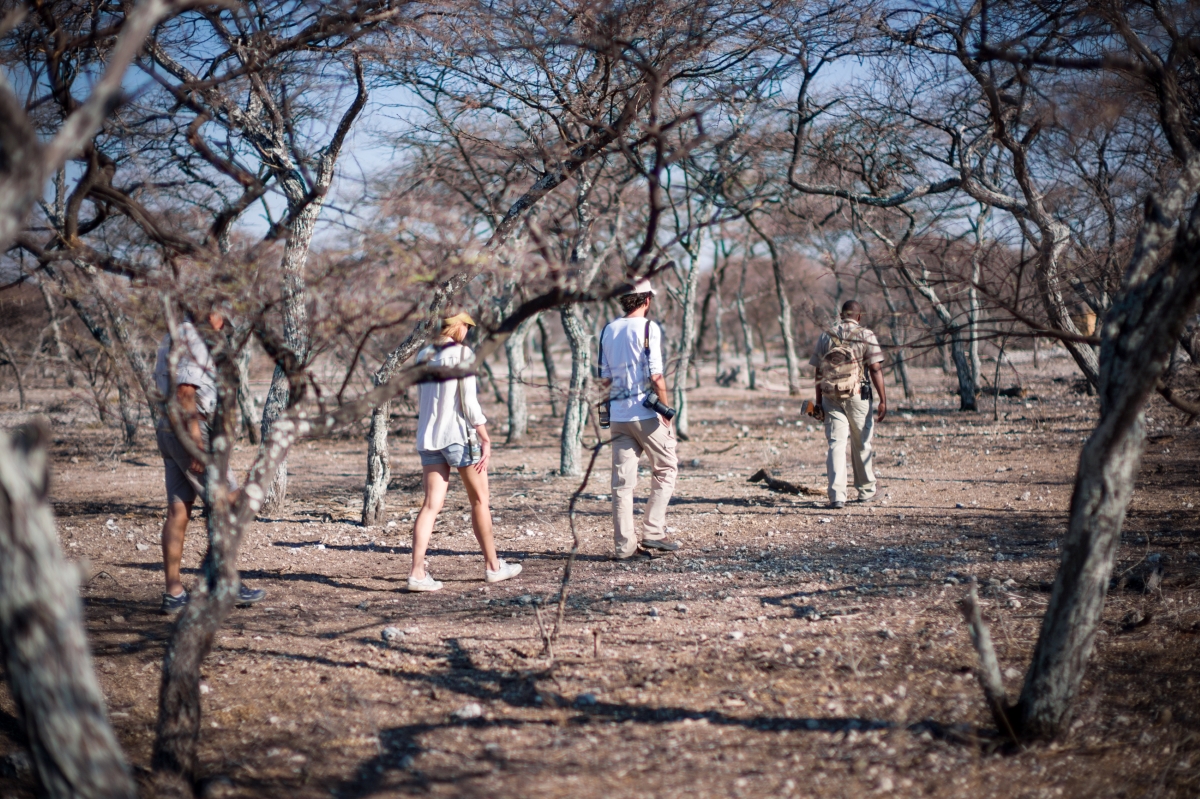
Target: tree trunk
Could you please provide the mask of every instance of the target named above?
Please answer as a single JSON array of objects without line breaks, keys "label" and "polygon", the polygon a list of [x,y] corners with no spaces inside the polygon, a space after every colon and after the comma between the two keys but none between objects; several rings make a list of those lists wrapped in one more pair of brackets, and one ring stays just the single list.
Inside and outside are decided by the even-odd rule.
[{"label": "tree trunk", "polygon": [[551,349],[549,333],[541,315],[537,319],[537,325],[540,335],[540,341],[541,353],[546,374],[549,401],[552,417],[559,417],[558,400],[558,385],[557,372]]},{"label": "tree trunk", "polygon": [[[1200,183],[1200,157],[1188,161],[1179,180],[1166,199],[1148,198],[1146,217],[1121,289],[1102,324],[1099,370],[1100,420],[1081,453],[1061,563],[1015,715],[1021,734],[1033,738],[1056,737],[1068,729],[1072,705],[1081,685],[1100,621],[1114,558],[1139,462],[1145,434],[1145,404],[1160,380],[1186,320],[1200,294],[1200,200],[1194,195]],[[1171,251],[1159,266],[1159,252],[1170,245]],[[1191,203],[1190,214],[1183,218],[1186,203]]]},{"label": "tree trunk", "polygon": [[[301,363],[306,363],[309,354],[310,338],[308,327],[307,298],[304,271],[317,219],[323,205],[323,197],[318,197],[297,208],[293,205],[293,217],[283,257],[282,268],[284,276],[282,306],[284,342]],[[288,379],[282,368],[277,365],[273,374],[272,382],[265,401],[260,431],[260,441],[269,441],[272,426],[288,406],[289,400]],[[272,479],[266,487],[266,496],[260,512],[265,517],[275,517],[283,512],[287,489],[287,459],[280,461]]]},{"label": "tree trunk", "polygon": [[42,295],[47,312],[57,358],[65,372],[65,380],[69,388],[75,388],[75,375],[62,338],[59,314],[46,280],[42,278],[37,284]]},{"label": "tree trunk", "polygon": [[587,394],[592,370],[591,356],[593,349],[593,341],[581,307],[574,303],[560,309],[560,318],[571,349],[571,373],[564,414],[560,452],[560,476],[581,476],[584,470],[582,441],[588,418],[589,406]]},{"label": "tree trunk", "polygon": [[[789,394],[796,397],[801,391],[800,367],[794,339],[792,310],[786,288],[785,276],[782,261],[773,240],[766,236],[748,216],[746,221],[768,247],[771,259],[774,282],[780,311],[778,319],[784,343],[784,350]],[[766,348],[764,339],[764,353]]]},{"label": "tree trunk", "polygon": [[15,378],[18,394],[18,410],[23,411],[26,404],[26,398],[22,374],[16,356],[15,349],[8,344],[7,340],[0,336],[0,355],[3,359],[2,366],[4,361],[10,366]]},{"label": "tree trunk", "polygon": [[242,432],[248,439],[251,444],[258,445],[260,441],[259,430],[255,423],[253,404],[249,388],[249,368],[251,359],[250,342],[248,341],[238,353],[237,362],[239,380],[237,390],[237,404],[239,411]]},{"label": "tree trunk", "polygon": [[505,342],[504,346],[508,362],[508,384],[507,399],[508,419],[507,444],[516,444],[524,440],[528,431],[528,408],[525,387],[525,373],[527,366],[525,348],[527,338],[536,318],[530,318],[521,322]]},{"label": "tree trunk", "polygon": [[140,405],[135,400],[127,380],[123,374],[119,365],[114,361],[113,366],[117,388],[119,410],[122,421],[123,438],[126,448],[131,447],[135,444],[140,421]]},{"label": "tree trunk", "polygon": [[753,341],[752,332],[748,318],[745,301],[745,285],[748,266],[748,258],[743,262],[736,300],[736,308],[742,333],[743,347],[747,370],[748,386],[750,390],[756,390],[756,374],[752,356],[753,352]]},{"label": "tree trunk", "polygon": [[892,359],[896,377],[903,387],[904,395],[907,400],[912,400],[913,393],[909,378],[903,344],[903,337],[900,333],[900,315],[881,267],[873,264],[873,268],[879,282],[885,302],[889,312],[889,331],[893,346]]},{"label": "tree trunk", "polygon": [[679,358],[673,382],[673,395],[677,414],[674,421],[677,435],[681,440],[687,440],[689,433],[689,421],[687,389],[688,374],[695,345],[696,333],[696,310],[700,271],[700,252],[702,245],[702,231],[695,231],[688,247],[688,268],[682,279],[682,313],[681,330],[678,350]]},{"label": "tree trunk", "polygon": [[104,697],[94,674],[78,593],[78,571],[63,558],[48,501],[50,430],[41,424],[20,427],[10,433],[0,431],[0,630],[9,686],[30,748],[40,789],[51,799],[136,799],[137,790],[107,717]]}]

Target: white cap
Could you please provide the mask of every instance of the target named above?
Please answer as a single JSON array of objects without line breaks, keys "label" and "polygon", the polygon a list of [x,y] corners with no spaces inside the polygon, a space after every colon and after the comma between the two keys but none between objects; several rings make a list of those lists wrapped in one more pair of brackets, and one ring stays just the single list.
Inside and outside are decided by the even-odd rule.
[{"label": "white cap", "polygon": [[622,294],[624,295],[648,293],[654,295],[658,294],[654,288],[653,288],[649,279],[640,279],[633,283],[632,288]]}]

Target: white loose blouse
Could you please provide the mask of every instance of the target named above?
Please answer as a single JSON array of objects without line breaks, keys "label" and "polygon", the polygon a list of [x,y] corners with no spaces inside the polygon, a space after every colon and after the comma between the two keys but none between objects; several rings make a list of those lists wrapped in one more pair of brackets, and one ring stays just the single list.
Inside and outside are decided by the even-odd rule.
[{"label": "white loose blouse", "polygon": [[[464,390],[465,419],[461,410],[458,396],[460,381],[456,379],[419,383],[419,414],[416,447],[418,451],[433,451],[443,449],[453,444],[467,445],[469,429],[485,424],[487,420],[478,402],[476,377],[469,376],[460,380]],[[450,368],[473,360],[472,350],[449,339],[444,339],[421,350],[417,357],[417,363]]]}]

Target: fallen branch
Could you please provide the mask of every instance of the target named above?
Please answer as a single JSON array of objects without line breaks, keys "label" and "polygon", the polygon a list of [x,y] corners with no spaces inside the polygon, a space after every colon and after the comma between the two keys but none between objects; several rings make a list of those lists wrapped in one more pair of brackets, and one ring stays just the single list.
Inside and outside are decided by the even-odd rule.
[{"label": "fallen branch", "polygon": [[554,625],[552,631],[544,638],[546,653],[553,661],[553,643],[559,635],[565,612],[568,587],[571,577],[574,563],[580,547],[580,539],[576,522],[576,505],[587,486],[598,456],[604,446],[612,441],[601,439],[598,424],[589,406],[588,415],[594,426],[597,442],[592,448],[592,454],[581,483],[571,497],[568,509],[568,518],[573,541],[562,576]]},{"label": "fallen branch", "polygon": [[748,482],[755,483],[762,482],[770,490],[795,495],[818,496],[825,496],[825,491],[796,484],[770,476],[766,469],[761,469],[748,478]]},{"label": "fallen branch", "polygon": [[980,659],[980,667],[976,672],[987,703],[998,726],[1016,744],[1017,738],[1009,716],[1009,706],[1001,672],[989,631],[983,619],[977,596],[976,582],[973,576],[970,581],[967,594],[960,602],[960,607],[969,630],[971,639]]}]

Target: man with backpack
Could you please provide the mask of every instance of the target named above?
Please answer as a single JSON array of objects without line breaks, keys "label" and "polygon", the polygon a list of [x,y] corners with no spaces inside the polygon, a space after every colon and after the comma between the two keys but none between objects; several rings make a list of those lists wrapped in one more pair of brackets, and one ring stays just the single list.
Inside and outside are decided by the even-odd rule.
[{"label": "man with backpack", "polygon": [[[871,443],[875,421],[881,421],[886,417],[887,405],[882,370],[883,355],[875,333],[861,325],[862,306],[852,299],[842,306],[839,324],[819,337],[809,363],[816,367],[816,393],[814,418],[824,421],[828,444],[827,461],[829,508],[843,509],[847,498],[846,443],[850,442],[855,483],[859,502],[872,502],[877,492]],[[877,395],[876,414],[872,415],[872,386]]]},{"label": "man with backpack", "polygon": [[[625,316],[609,323],[602,331],[598,364],[601,386],[608,390],[609,399],[601,405],[601,425],[612,427],[612,495],[616,557],[622,560],[632,557],[641,549],[647,553],[676,551],[680,545],[665,538],[665,515],[677,477],[676,441],[671,421],[676,412],[669,407],[661,349],[661,327],[647,318],[654,292],[649,280],[636,281],[629,292],[618,298]],[[633,515],[633,492],[637,482],[639,458],[643,452],[649,457],[652,477],[651,490],[644,515],[642,537],[637,536]]]}]

